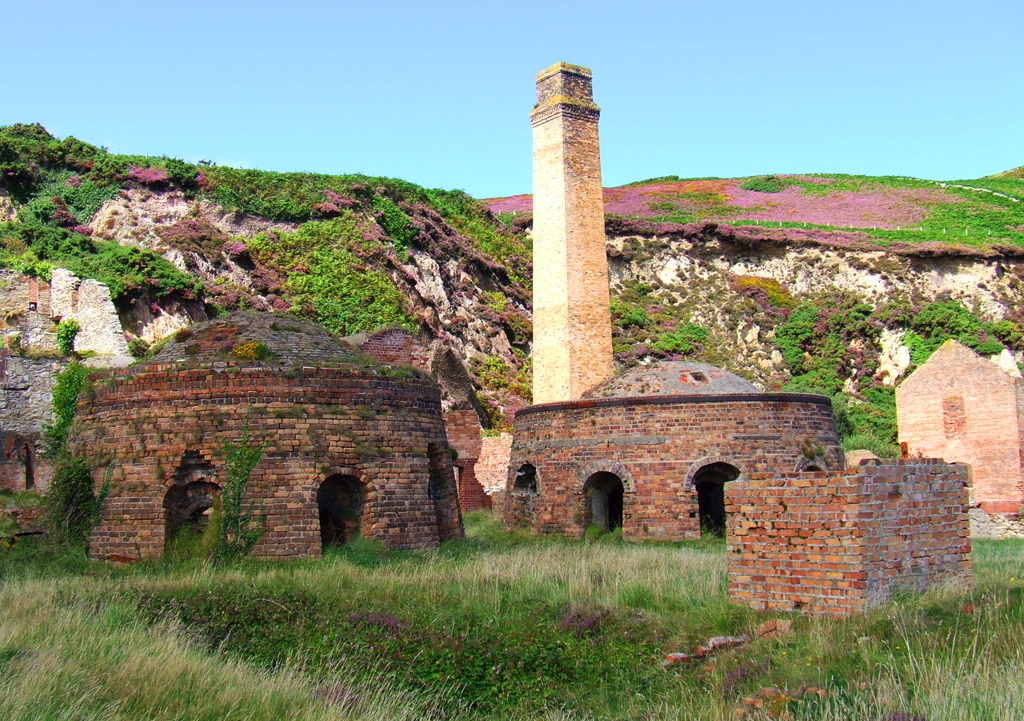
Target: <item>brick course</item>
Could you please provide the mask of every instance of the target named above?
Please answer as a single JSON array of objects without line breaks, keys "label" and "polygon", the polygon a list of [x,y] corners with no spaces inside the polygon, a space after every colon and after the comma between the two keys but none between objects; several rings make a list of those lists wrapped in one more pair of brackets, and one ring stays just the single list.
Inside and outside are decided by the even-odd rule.
[{"label": "brick course", "polygon": [[[828,398],[807,394],[748,394],[729,396],[673,396],[590,400],[534,406],[517,412],[504,501],[504,515],[506,527],[527,526],[540,533],[584,534],[587,521],[584,483],[594,474],[605,470],[621,478],[624,487],[623,534],[626,539],[693,539],[701,537],[694,477],[701,468],[719,462],[731,464],[744,474],[794,471],[808,464],[805,449],[815,447],[822,452],[815,462],[831,469],[843,469],[842,453]],[[514,489],[516,473],[527,462],[536,468],[537,493]]]},{"label": "brick course", "polygon": [[935,459],[907,459],[886,461],[866,460],[855,471],[754,474],[726,484],[729,598],[761,610],[801,611],[832,616],[846,616],[887,602],[898,587],[920,592],[938,582],[972,577],[966,483],[968,470],[963,466],[952,466]]}]

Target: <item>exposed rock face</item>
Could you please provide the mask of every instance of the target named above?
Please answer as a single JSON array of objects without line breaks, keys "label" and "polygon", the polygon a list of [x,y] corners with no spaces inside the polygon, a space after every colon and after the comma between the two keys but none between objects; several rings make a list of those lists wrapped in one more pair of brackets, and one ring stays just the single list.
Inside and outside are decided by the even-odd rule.
[{"label": "exposed rock face", "polygon": [[902,343],[906,332],[884,329],[879,340],[880,349],[879,364],[879,373],[882,377],[883,385],[894,386],[899,379],[911,364],[911,354],[909,348]]},{"label": "exposed rock face", "polygon": [[8,194],[6,190],[0,188],[0,222],[7,222],[16,220],[17,218],[16,212]]},{"label": "exposed rock face", "polygon": [[136,303],[120,314],[121,322],[124,330],[152,345],[176,332],[193,324],[206,321],[208,317],[201,301],[186,301],[172,298],[163,300],[158,304],[149,305],[142,303]]},{"label": "exposed rock face", "polygon": [[[901,299],[921,304],[944,298],[957,300],[989,321],[1000,320],[1024,301],[1024,285],[1021,281],[1022,267],[1019,259],[978,254],[950,257],[899,255],[879,250],[838,250],[830,247],[763,242],[750,246],[705,234],[679,232],[666,235],[609,234],[608,249],[613,297],[638,280],[654,288],[652,295],[666,303],[686,306],[693,321],[712,329],[720,355],[715,360],[763,386],[785,366],[782,356],[773,347],[772,338],[747,317],[730,315],[729,309],[737,293],[731,282],[738,277],[767,279],[781,284],[796,300],[817,293],[848,293],[874,305]],[[900,333],[885,331],[877,343],[883,384],[897,385],[910,365],[910,353]],[[1001,361],[1008,368],[1019,360],[1009,351]]]},{"label": "exposed rock face", "polygon": [[191,216],[196,217],[230,235],[239,235],[247,238],[268,230],[295,230],[296,224],[273,221],[227,210],[207,200],[198,201],[187,198],[180,190],[129,189],[121,192],[121,197],[104,203],[89,225],[95,236],[116,241],[123,245],[144,247],[159,252],[166,250],[157,231],[159,227],[172,224]]}]

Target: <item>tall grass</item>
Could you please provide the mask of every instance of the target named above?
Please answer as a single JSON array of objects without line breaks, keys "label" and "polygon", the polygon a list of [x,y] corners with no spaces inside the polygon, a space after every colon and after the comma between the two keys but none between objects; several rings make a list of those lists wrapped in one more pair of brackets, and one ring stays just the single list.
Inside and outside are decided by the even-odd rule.
[{"label": "tall grass", "polygon": [[277,720],[282,719],[419,719],[431,713],[432,703],[384,683],[374,685],[351,683],[343,685],[298,675],[288,670],[264,671],[201,650],[184,627],[171,623],[154,626],[141,623],[133,606],[122,601],[104,602],[103,597],[112,589],[103,582],[33,581],[6,585],[0,594],[0,707],[6,720],[75,719],[187,719],[217,721],[225,719]]},{"label": "tall grass", "polygon": [[[366,538],[330,553],[321,561],[281,563],[251,561],[224,567],[179,558],[119,570],[43,561],[26,553],[8,563],[0,588],[0,719],[392,718],[397,719],[731,719],[742,710],[748,719],[776,718],[875,721],[1015,719],[1024,701],[1024,541],[976,542],[976,584],[899,597],[880,609],[843,621],[794,616],[794,632],[777,639],[759,639],[691,665],[660,666],[663,652],[689,651],[712,635],[749,633],[771,616],[727,603],[725,548],[720,544],[631,545],[608,539],[586,542],[505,534],[483,517],[469,517],[470,538],[429,553],[389,552]],[[743,702],[765,689],[776,689],[759,708]],[[808,685],[824,689],[823,696],[802,694]]]}]

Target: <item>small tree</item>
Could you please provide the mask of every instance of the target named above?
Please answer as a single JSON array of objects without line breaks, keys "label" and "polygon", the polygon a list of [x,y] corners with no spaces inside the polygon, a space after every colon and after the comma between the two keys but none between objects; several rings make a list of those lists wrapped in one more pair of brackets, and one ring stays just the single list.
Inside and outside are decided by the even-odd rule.
[{"label": "small tree", "polygon": [[250,404],[243,423],[242,434],[237,443],[229,441],[224,443],[225,459],[225,481],[223,489],[219,540],[214,556],[219,560],[227,560],[244,557],[250,553],[265,531],[265,520],[262,503],[251,501],[243,511],[243,498],[252,473],[264,453],[266,443],[252,444],[249,424],[252,405]]}]

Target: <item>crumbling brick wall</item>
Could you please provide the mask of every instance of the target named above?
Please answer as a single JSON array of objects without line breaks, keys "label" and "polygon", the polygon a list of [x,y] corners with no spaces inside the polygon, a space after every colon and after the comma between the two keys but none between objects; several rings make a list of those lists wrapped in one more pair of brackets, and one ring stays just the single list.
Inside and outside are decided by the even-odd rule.
[{"label": "crumbling brick wall", "polygon": [[490,508],[490,500],[478,480],[476,470],[481,449],[482,430],[477,413],[473,410],[454,410],[445,414],[445,424],[449,445],[457,451],[457,457],[454,462],[458,480],[459,504],[464,512]]},{"label": "crumbling brick wall", "polygon": [[504,490],[506,485],[513,439],[511,434],[503,433],[499,436],[484,438],[476,470],[477,477],[486,492],[490,495]]},{"label": "crumbling brick wall", "polygon": [[887,602],[898,587],[920,591],[945,580],[970,578],[971,569],[966,467],[931,459],[866,460],[854,471],[843,473],[821,472],[754,474],[727,484],[729,598],[759,609],[805,612],[832,616],[849,615]]},{"label": "crumbling brick wall", "polygon": [[954,341],[948,341],[897,388],[896,397],[900,441],[907,443],[910,454],[944,459],[949,462],[971,465],[974,497],[984,511],[999,513],[1018,513],[1024,500],[1024,465],[1021,458],[1024,445],[1024,381],[1013,377],[993,363]]},{"label": "crumbling brick wall", "polygon": [[18,492],[31,491],[42,493],[48,489],[52,475],[52,462],[43,455],[43,441],[40,434],[23,435],[15,433],[0,433],[0,489]]}]

